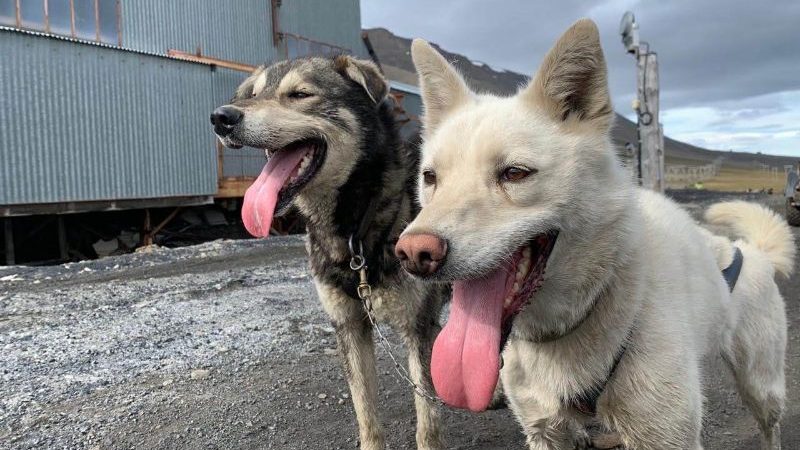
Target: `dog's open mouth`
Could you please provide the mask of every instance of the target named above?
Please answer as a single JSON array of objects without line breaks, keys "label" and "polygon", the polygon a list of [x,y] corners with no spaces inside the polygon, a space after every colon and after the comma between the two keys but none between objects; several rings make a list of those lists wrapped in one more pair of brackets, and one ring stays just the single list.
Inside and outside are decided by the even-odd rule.
[{"label": "dog's open mouth", "polygon": [[284,212],[290,204],[295,195],[315,176],[324,161],[326,153],[326,146],[324,140],[318,139],[304,139],[292,143],[280,149],[265,149],[268,160],[260,175],[248,189],[245,194],[242,210],[242,217],[245,227],[250,234],[257,237],[268,237],[273,216]]},{"label": "dog's open mouth", "polygon": [[434,343],[431,365],[433,383],[438,396],[450,406],[477,411],[484,411],[491,402],[500,371],[500,353],[504,334],[509,331],[514,318],[531,300],[542,284],[546,265],[559,233],[554,231],[535,236],[529,243],[517,250],[509,262],[478,279],[453,282],[453,293],[448,322]]}]

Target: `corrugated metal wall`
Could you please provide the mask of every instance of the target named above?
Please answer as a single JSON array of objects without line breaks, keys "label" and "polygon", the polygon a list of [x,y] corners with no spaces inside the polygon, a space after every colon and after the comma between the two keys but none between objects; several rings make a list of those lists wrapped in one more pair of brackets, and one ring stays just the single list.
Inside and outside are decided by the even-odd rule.
[{"label": "corrugated metal wall", "polygon": [[[204,55],[255,65],[271,62],[284,57],[283,49],[273,47],[270,0],[121,0],[122,44],[126,47],[156,53],[166,53],[169,48],[193,53],[199,48]],[[360,0],[283,0],[279,9],[279,30],[348,49],[360,56],[367,56],[361,40]]]},{"label": "corrugated metal wall", "polygon": [[[199,48],[203,55],[255,65],[269,63],[284,57],[286,50],[272,46],[270,0],[120,0],[122,45],[129,50],[86,44],[39,34],[0,29],[0,205],[30,204],[213,195],[217,189],[217,150],[208,117],[213,108],[227,102],[246,73],[159,57],[172,48],[193,53]],[[280,30],[350,49],[359,56],[366,56],[360,37],[359,0],[283,0],[279,15]],[[265,159],[258,151],[224,151],[223,177],[257,176]]]},{"label": "corrugated metal wall", "polygon": [[199,48],[203,55],[256,65],[274,61],[278,56],[272,42],[270,0],[121,0],[122,46],[140,50],[164,54],[171,48],[194,53]]},{"label": "corrugated metal wall", "polygon": [[212,71],[208,66],[11,31],[0,30],[3,58],[0,68],[0,146],[3,162],[0,166],[0,204],[17,204],[213,195],[217,187],[216,158],[213,135],[209,132],[208,113],[215,103],[212,97]]},{"label": "corrugated metal wall", "polygon": [[360,5],[359,0],[342,0],[330,1],[308,0],[283,0],[279,10],[280,30],[349,49],[353,54],[363,57],[368,57],[361,38]]}]

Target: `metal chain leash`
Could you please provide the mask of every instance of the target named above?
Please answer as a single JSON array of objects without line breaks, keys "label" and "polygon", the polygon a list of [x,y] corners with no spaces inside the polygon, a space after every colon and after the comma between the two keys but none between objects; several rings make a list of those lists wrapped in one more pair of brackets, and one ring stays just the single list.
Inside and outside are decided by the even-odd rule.
[{"label": "metal chain leash", "polygon": [[392,351],[388,339],[384,336],[379,327],[375,317],[371,300],[372,290],[368,281],[366,260],[363,254],[363,243],[358,239],[358,251],[355,250],[354,243],[354,236],[351,235],[348,244],[351,256],[350,264],[350,269],[359,273],[359,283],[357,289],[357,294],[361,301],[367,317],[372,326],[376,331],[380,343],[385,352],[390,358],[394,366],[395,372],[408,384],[413,388],[416,394],[437,405],[446,406],[443,402],[433,394],[413,381],[408,371],[403,365],[399,363]]}]

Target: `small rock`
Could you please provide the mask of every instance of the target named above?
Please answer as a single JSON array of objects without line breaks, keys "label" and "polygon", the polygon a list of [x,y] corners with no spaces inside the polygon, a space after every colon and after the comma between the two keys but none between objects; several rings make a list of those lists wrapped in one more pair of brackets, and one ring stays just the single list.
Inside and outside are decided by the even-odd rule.
[{"label": "small rock", "polygon": [[166,379],[161,385],[165,387],[170,385],[173,384],[174,380],[172,379]]},{"label": "small rock", "polygon": [[318,398],[323,400],[327,398],[327,394],[323,393],[319,393],[321,394],[318,394]]},{"label": "small rock", "polygon": [[207,379],[210,375],[210,371],[206,369],[196,369],[191,371],[190,378],[194,380],[202,380]]}]

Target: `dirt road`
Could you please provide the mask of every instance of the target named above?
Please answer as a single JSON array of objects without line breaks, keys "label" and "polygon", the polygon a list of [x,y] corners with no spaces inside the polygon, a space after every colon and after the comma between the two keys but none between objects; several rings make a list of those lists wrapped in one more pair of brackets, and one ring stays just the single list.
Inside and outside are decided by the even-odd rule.
[{"label": "dirt road", "polygon": [[[356,447],[356,423],[337,359],[333,331],[319,305],[309,279],[301,237],[254,241],[219,241],[196,246],[45,268],[0,267],[0,449],[101,448],[331,449]],[[743,407],[721,362],[713,359],[706,370],[708,380],[705,443],[709,450],[756,449],[757,425]],[[445,411],[449,449],[494,449],[523,448],[519,428],[507,410],[479,414]],[[790,322],[787,375],[789,397],[783,423],[783,448],[800,448],[800,292],[800,275],[791,280],[780,282]],[[379,351],[382,414],[391,448],[414,448],[414,425],[411,390],[397,380],[385,355]],[[681,193],[680,198],[693,212],[716,196]]]}]

